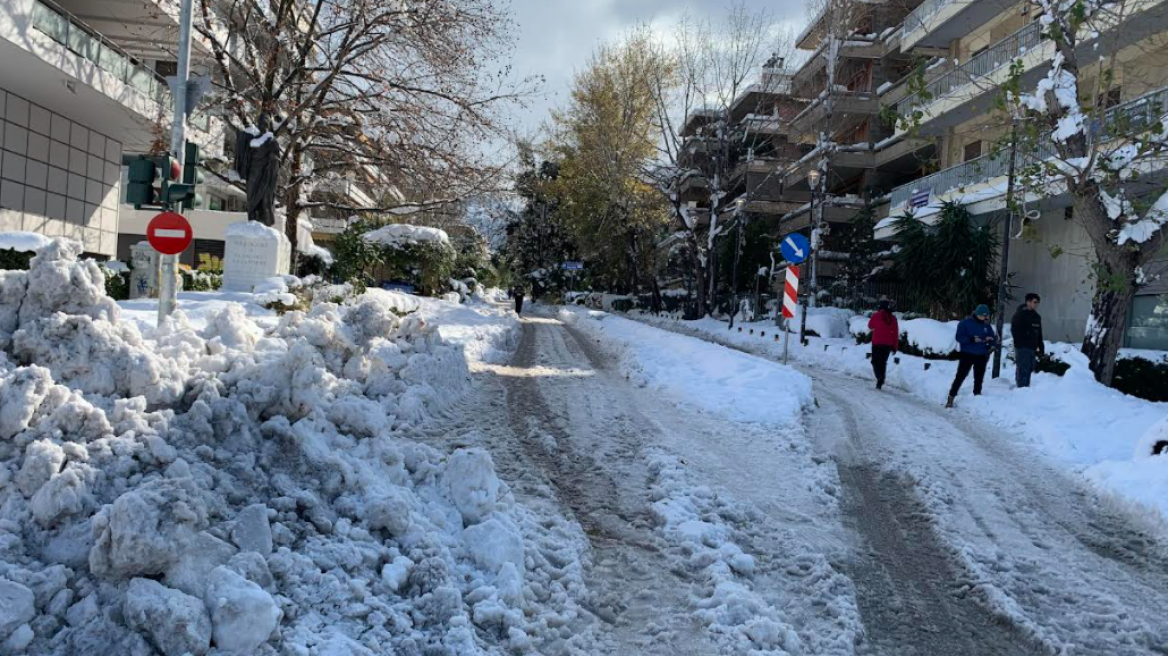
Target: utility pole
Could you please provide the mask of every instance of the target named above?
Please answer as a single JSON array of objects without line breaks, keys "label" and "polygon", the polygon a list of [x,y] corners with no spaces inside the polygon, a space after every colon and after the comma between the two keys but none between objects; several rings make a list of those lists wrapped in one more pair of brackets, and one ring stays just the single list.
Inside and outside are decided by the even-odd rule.
[{"label": "utility pole", "polygon": [[[171,86],[171,92],[174,100],[173,121],[171,136],[171,154],[180,162],[185,162],[185,124],[188,107],[187,97],[190,72],[190,60],[193,0],[183,0],[181,8],[180,31],[176,80]],[[159,325],[174,312],[177,302],[176,278],[178,274],[178,255],[161,255],[160,260],[160,271],[158,317]],[[168,200],[163,198],[164,209],[168,210],[172,209]],[[164,171],[162,175],[169,175],[170,171]]]},{"label": "utility pole", "polygon": [[997,306],[996,329],[997,338],[995,346],[992,369],[992,379],[1000,378],[1003,340],[1002,336],[1008,283],[1008,272],[1010,245],[1014,212],[1014,195],[1017,148],[1017,120],[1012,117],[1008,169],[1008,182],[1006,199],[1007,213],[1003,223],[1002,247],[1000,255],[1000,267]]},{"label": "utility pole", "polygon": [[805,300],[801,315],[799,335],[800,343],[803,344],[806,338],[806,323],[809,308],[815,307],[815,297],[817,293],[817,267],[818,239],[820,227],[819,215],[816,211],[822,208],[817,206],[817,199],[819,192],[819,183],[822,177],[822,172],[817,169],[813,169],[808,172],[808,181],[811,188],[811,198],[810,211],[812,222],[812,232],[810,243],[811,276],[808,295],[803,296]]}]

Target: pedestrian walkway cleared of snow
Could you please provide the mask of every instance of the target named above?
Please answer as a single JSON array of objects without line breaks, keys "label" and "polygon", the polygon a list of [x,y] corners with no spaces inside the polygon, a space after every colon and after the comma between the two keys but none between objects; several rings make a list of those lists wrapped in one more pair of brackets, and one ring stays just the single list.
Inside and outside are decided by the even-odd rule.
[{"label": "pedestrian walkway cleared of snow", "polygon": [[[957,399],[958,411],[1002,428],[1071,470],[1080,473],[1110,493],[1168,516],[1168,455],[1151,456],[1153,436],[1168,440],[1168,403],[1155,403],[1126,395],[1094,382],[1084,358],[1073,346],[1059,344],[1055,355],[1072,366],[1064,376],[1035,373],[1031,388],[1013,389],[1013,363],[1004,358],[1001,379],[987,379],[983,397],[973,397],[968,384]],[[659,325],[778,360],[782,358],[783,338],[771,322],[739,323],[731,330],[726,323],[710,318],[693,321],[682,321],[639,314],[634,318],[650,325]],[[811,337],[806,348],[792,338],[789,354],[793,363],[843,373],[865,380],[873,380],[868,347],[847,339],[823,339]],[[954,376],[957,363],[902,355],[889,363],[887,385],[941,406]]]}]

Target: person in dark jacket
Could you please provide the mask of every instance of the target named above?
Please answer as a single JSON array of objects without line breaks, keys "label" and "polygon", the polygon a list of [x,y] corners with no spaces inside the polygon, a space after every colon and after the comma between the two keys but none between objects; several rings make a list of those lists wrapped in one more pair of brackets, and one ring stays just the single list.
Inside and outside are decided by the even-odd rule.
[{"label": "person in dark jacket", "polygon": [[1041,299],[1037,293],[1028,293],[1025,298],[1025,303],[1018,307],[1011,321],[1011,326],[1014,345],[1016,368],[1016,385],[1020,388],[1029,387],[1037,356],[1044,352],[1044,342],[1041,317],[1037,311]]},{"label": "person in dark jacket", "polygon": [[987,361],[992,348],[997,339],[995,332],[989,321],[990,312],[987,306],[983,304],[977,307],[972,315],[959,323],[955,336],[961,350],[957,373],[950,390],[946,407],[952,408],[959,390],[972,368],[974,375],[974,395],[981,395]]},{"label": "person in dark jacket", "polygon": [[890,303],[886,300],[881,300],[878,309],[869,320],[869,327],[872,333],[872,346],[871,357],[873,370],[876,378],[876,386],[878,390],[883,388],[886,376],[887,363],[890,355],[898,350],[899,338],[898,320],[890,310]]},{"label": "person in dark jacket", "polygon": [[523,303],[524,303],[525,289],[520,285],[516,285],[512,290],[512,295],[515,305],[515,310],[518,315],[522,313]]}]

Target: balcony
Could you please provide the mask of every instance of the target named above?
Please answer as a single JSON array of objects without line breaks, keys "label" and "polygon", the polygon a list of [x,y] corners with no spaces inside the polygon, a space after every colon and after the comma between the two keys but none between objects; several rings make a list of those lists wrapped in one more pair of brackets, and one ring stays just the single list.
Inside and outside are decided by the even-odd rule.
[{"label": "balcony", "polygon": [[[907,118],[917,111],[922,113],[922,121],[942,114],[939,108],[943,102],[948,100],[969,101],[1000,82],[993,74],[999,72],[1008,73],[1010,63],[1022,56],[1036,51],[1043,42],[1039,23],[1031,23],[972,58],[964,64],[933,78],[926,83],[924,91],[904,97],[893,106],[897,115]],[[1040,62],[1049,60],[1049,54],[1042,52]]]},{"label": "balcony", "polygon": [[[879,113],[879,97],[871,91],[852,91],[841,87],[829,94],[826,90],[790,121],[792,134],[813,134],[821,131],[838,132],[844,130],[849,124],[849,120],[854,121],[867,116],[873,116]],[[832,103],[833,125],[823,127],[822,122],[827,116],[829,97]]]},{"label": "balcony", "polygon": [[[142,61],[52,0],[11,0],[0,6],[0,56],[6,64],[0,68],[0,86],[122,142],[127,152],[143,152],[149,148],[154,137],[152,128],[160,121],[167,122],[172,111],[170,94],[164,79]],[[190,120],[193,140],[209,144],[218,122],[205,114],[198,114]]]},{"label": "balcony", "polygon": [[165,79],[108,39],[63,9],[48,0],[37,0],[32,7],[32,27],[125,85],[145,99],[156,104],[169,102],[169,93]]},{"label": "balcony", "polygon": [[951,41],[967,34],[977,27],[984,24],[1005,10],[1007,5],[989,0],[926,0],[904,19],[901,43],[903,50],[921,46],[936,47],[947,47]]},{"label": "balcony", "polygon": [[[928,192],[928,207],[936,207],[941,201],[955,200],[959,194],[968,203],[996,200],[1005,196],[1006,182],[998,179],[1008,176],[1009,162],[1008,151],[980,157],[943,170],[894,189],[891,194],[889,216],[897,216],[909,209],[910,199],[915,195]],[[1110,126],[1122,125],[1125,133],[1153,124],[1168,113],[1168,86],[1119,105],[1107,111],[1104,120],[1092,127],[1091,133],[1097,143],[1105,143],[1111,139]],[[1053,158],[1056,154],[1053,144],[1049,139],[1040,139],[1040,146],[1037,153],[1019,154],[1015,167]]]}]

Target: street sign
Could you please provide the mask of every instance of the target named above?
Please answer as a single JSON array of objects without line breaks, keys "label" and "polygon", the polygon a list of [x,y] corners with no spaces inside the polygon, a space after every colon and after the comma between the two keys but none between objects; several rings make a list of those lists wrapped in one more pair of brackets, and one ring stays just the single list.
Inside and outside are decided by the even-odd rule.
[{"label": "street sign", "polygon": [[781,252],[784,258],[792,264],[799,264],[806,260],[810,252],[810,244],[807,238],[798,233],[792,233],[782,240],[780,246]]},{"label": "street sign", "polygon": [[563,270],[570,270],[574,271],[579,270],[583,270],[584,266],[583,262],[565,262],[561,265]]},{"label": "street sign", "polygon": [[795,309],[797,306],[797,301],[800,271],[798,266],[794,265],[789,265],[786,270],[786,275],[782,308],[782,314],[785,319],[793,319],[795,315]]},{"label": "street sign", "polygon": [[147,235],[150,245],[158,252],[165,255],[175,255],[184,251],[191,243],[193,236],[192,228],[187,220],[178,213],[167,211],[159,214],[152,219],[148,225]]}]

